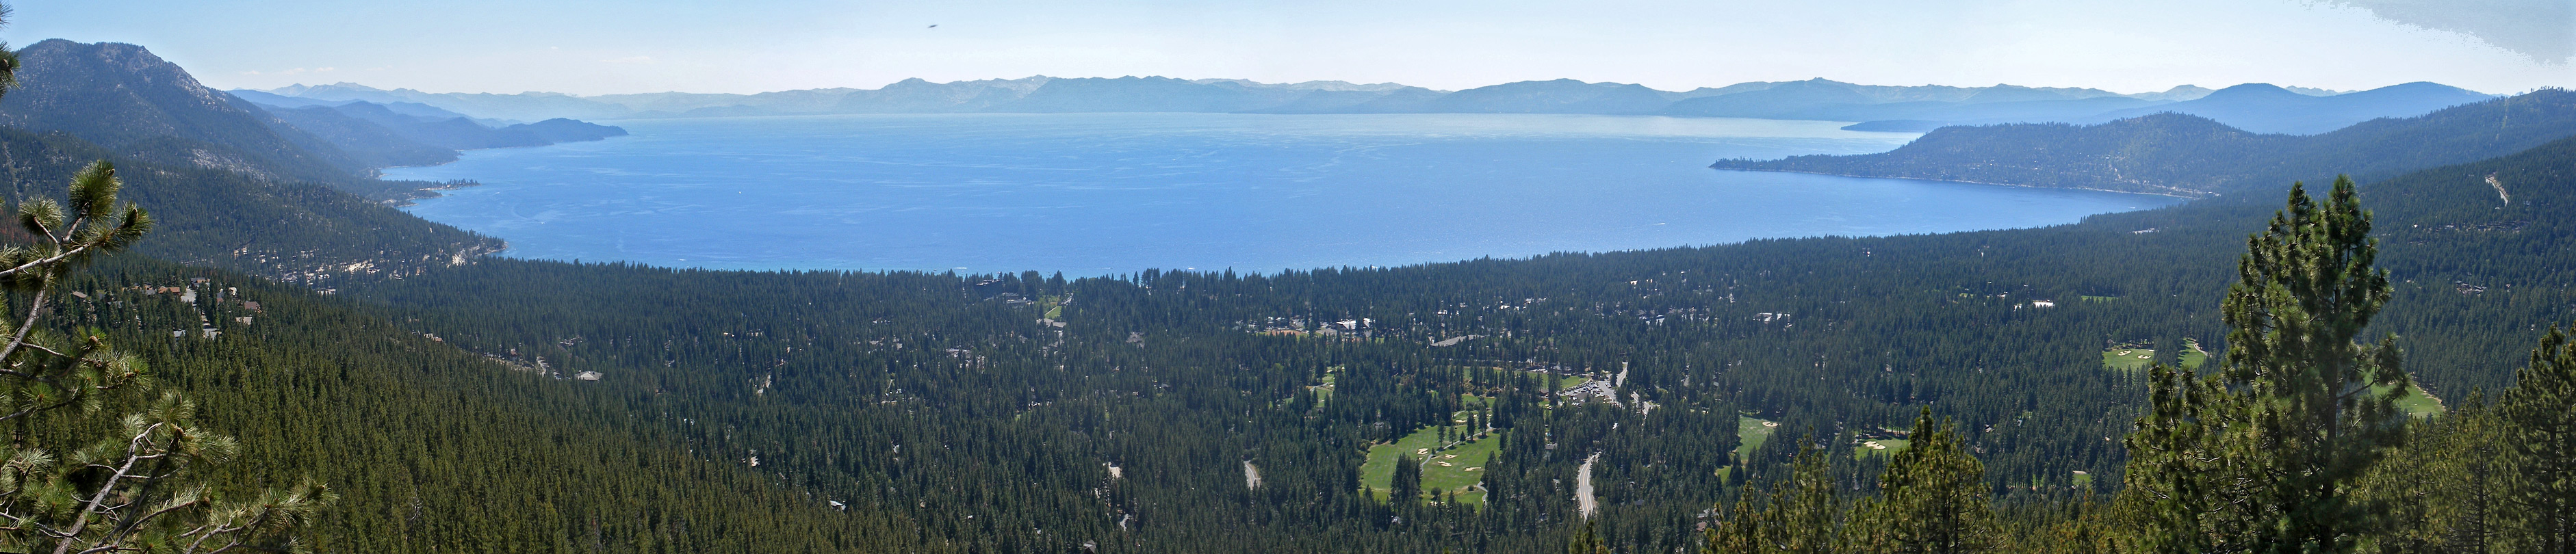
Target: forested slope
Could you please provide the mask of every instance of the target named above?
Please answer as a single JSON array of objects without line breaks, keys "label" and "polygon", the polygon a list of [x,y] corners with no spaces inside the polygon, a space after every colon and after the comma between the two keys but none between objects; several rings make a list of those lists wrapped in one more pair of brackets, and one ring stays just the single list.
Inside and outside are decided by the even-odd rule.
[{"label": "forested slope", "polygon": [[56,194],[55,188],[91,161],[108,160],[121,165],[129,198],[148,207],[160,222],[162,233],[140,246],[141,253],[166,260],[238,270],[284,281],[327,287],[330,281],[351,276],[391,277],[456,264],[501,248],[500,241],[411,216],[394,209],[318,183],[276,180],[239,172],[138,161],[61,133],[34,134],[14,129],[0,129],[0,170],[10,177],[10,198],[18,202],[38,194]]},{"label": "forested slope", "polygon": [[111,43],[86,44],[56,39],[31,44],[17,52],[25,66],[16,76],[23,84],[0,98],[0,120],[23,131],[61,131],[117,151],[124,156],[177,166],[220,169],[253,174],[264,178],[321,181],[351,180],[364,166],[319,138],[265,124],[269,115],[199,83],[184,70],[136,45]]},{"label": "forested slope", "polygon": [[2080,188],[2194,197],[2255,192],[2260,197],[2289,180],[2342,173],[2368,180],[2385,179],[2415,169],[2480,160],[2524,150],[2561,137],[2576,126],[2576,91],[2546,89],[2532,93],[2454,107],[2417,117],[2376,119],[2317,136],[2251,134],[2198,116],[2162,113],[2094,125],[2024,124],[1940,128],[1894,151],[1876,154],[1795,156],[1779,160],[1721,160],[1711,166],[1720,169],[1803,172],[1861,176],[1912,178],[2059,188]]},{"label": "forested slope", "polygon": [[[198,399],[209,423],[246,443],[244,460],[225,466],[227,483],[285,484],[310,475],[339,490],[346,499],[320,518],[310,541],[328,552],[578,551],[587,552],[938,551],[946,547],[904,531],[912,523],[880,519],[881,512],[844,513],[772,477],[697,456],[659,426],[639,423],[633,409],[650,398],[607,395],[459,350],[398,323],[403,317],[247,275],[137,259],[110,264],[69,287],[87,298],[66,296],[55,318],[98,329],[152,362],[156,378]],[[79,419],[68,413],[58,420],[40,420],[39,427]]]}]

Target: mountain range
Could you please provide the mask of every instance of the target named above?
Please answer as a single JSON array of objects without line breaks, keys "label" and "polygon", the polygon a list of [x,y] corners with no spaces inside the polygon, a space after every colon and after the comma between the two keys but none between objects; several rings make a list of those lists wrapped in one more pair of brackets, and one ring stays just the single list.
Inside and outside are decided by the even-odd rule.
[{"label": "mountain range", "polygon": [[324,102],[414,104],[473,117],[509,120],[568,118],[597,119],[887,113],[1191,112],[1285,114],[1511,113],[1643,115],[1853,121],[1852,130],[1920,132],[1944,126],[2028,122],[2091,123],[2166,111],[2201,115],[2259,133],[2315,134],[2380,117],[2408,117],[2493,96],[2432,83],[2412,83],[2351,93],[2256,84],[2217,90],[2185,85],[2158,92],[2126,94],[2087,88],[1908,86],[1859,85],[1822,79],[1746,83],[1684,91],[1665,91],[1634,84],[1571,80],[1525,81],[1446,92],[1392,83],[1362,84],[1332,81],[1275,84],[1236,79],[1182,79],[1163,77],[1066,78],[1036,77],[941,83],[911,78],[875,89],[833,88],[745,94],[660,93],[583,96],[536,92],[509,94],[431,93],[408,89],[380,89],[349,83],[233,91],[249,101],[289,108]]},{"label": "mountain range", "polygon": [[184,70],[138,46],[113,43],[86,44],[57,39],[38,42],[18,51],[20,80],[30,84],[0,97],[0,124],[28,131],[59,131],[135,159],[164,165],[238,172],[274,180],[319,183],[384,201],[398,202],[422,196],[434,183],[401,184],[375,179],[377,168],[443,163],[455,159],[459,150],[531,146],[625,135],[624,129],[558,118],[526,124],[481,120],[421,103],[340,101],[240,92],[229,94],[204,86]]},{"label": "mountain range", "polygon": [[[1877,154],[1796,156],[1778,160],[1720,160],[1714,168],[1943,180],[2056,188],[2078,188],[2197,197],[2271,189],[2284,181],[2342,172],[2368,179],[2385,178],[2408,169],[2472,161],[2504,151],[2518,151],[2563,137],[2576,126],[2576,92],[2547,89],[2515,97],[2480,101],[2406,118],[2380,118],[2317,135],[2266,134],[2229,126],[2217,120],[2187,113],[2159,112],[2093,124],[2029,123],[1941,128],[1895,150]],[[2279,115],[2296,111],[2272,113],[2271,121],[2289,120]],[[2250,84],[2220,92],[2248,91]],[[2260,97],[2269,86],[2249,94]]]}]

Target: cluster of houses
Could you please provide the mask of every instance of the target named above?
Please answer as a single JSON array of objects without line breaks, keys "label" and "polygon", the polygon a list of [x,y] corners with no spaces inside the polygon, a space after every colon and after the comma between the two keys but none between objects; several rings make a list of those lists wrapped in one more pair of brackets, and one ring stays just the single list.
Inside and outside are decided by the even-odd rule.
[{"label": "cluster of houses", "polygon": [[[191,278],[186,286],[136,285],[125,289],[147,296],[160,295],[176,295],[180,301],[193,305],[200,305],[199,288],[205,289],[210,296],[213,305],[233,304],[254,313],[263,311],[259,303],[240,299],[238,287],[212,287],[209,278]],[[206,339],[215,339],[221,334],[207,313],[200,313],[200,328],[195,331],[179,330],[172,331],[172,338],[184,338],[194,334]],[[239,316],[231,318],[233,322],[242,325],[250,325],[254,320],[254,316]],[[75,291],[66,294],[85,301],[91,299],[91,294],[84,292]],[[122,303],[111,298],[106,302],[112,306]]]},{"label": "cluster of houses", "polygon": [[1312,330],[1308,330],[1308,322],[1303,318],[1284,318],[1272,317],[1267,320],[1266,324],[1254,328],[1252,332],[1259,334],[1293,336],[1310,334],[1326,336],[1355,335],[1365,337],[1370,336],[1375,324],[1374,320],[1369,318],[1350,319],[1334,321],[1320,321]]}]

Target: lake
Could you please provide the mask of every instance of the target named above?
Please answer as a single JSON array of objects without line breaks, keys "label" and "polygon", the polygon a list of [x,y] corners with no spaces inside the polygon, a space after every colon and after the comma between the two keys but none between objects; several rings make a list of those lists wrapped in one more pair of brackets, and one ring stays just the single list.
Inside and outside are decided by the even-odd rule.
[{"label": "lake", "polygon": [[1841,131],[1831,122],[1625,116],[1485,114],[1281,115],[1122,113],[867,115],[613,121],[633,136],[544,147],[471,151],[450,165],[386,170],[388,178],[482,182],[406,208],[417,216],[508,240],[513,257],[731,269],[923,270],[985,273],[1033,270],[1089,276],[1165,268],[1264,272],[1321,267],[1395,265],[1569,251],[1608,251],[1728,243],[1767,237],[1890,235],[2041,226],[2074,222],[2086,215],[2160,207],[2179,200],[2160,196],[1799,174],[1715,171],[1704,167],[1719,158],[1879,152],[1901,145],[1916,134]]}]

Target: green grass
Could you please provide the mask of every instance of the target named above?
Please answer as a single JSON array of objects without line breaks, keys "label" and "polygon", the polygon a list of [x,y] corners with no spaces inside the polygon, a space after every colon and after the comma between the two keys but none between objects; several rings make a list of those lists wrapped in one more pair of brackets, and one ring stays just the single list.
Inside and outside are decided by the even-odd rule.
[{"label": "green grass", "polygon": [[1735,459],[1740,460],[1747,459],[1751,453],[1758,448],[1777,431],[1777,427],[1764,425],[1774,422],[1739,415],[1739,446],[1735,451]]},{"label": "green grass", "polygon": [[[2137,359],[2141,355],[2153,357],[2155,351],[2146,349],[2114,348],[2103,353],[2104,364],[2108,368],[2121,371],[2144,371],[2151,363],[2153,359]],[[2398,400],[2397,406],[2410,416],[2421,417],[2440,414],[2446,411],[2440,400],[2411,385],[2407,395]],[[2197,344],[2188,344],[2180,359],[2185,369],[2196,369],[2208,362],[2208,355],[2200,350]]]},{"label": "green grass", "polygon": [[[1482,505],[1484,491],[1471,489],[1482,479],[1486,466],[1499,447],[1501,431],[1496,433],[1458,444],[1445,451],[1435,451],[1423,470],[1423,490],[1428,491],[1448,491],[1455,495],[1459,502],[1471,505]],[[1468,468],[1479,468],[1479,471],[1467,471]],[[1439,463],[1452,464],[1444,467]],[[1458,457],[1449,459],[1450,454]]]},{"label": "green grass", "polygon": [[2092,482],[2092,476],[2088,473],[2073,473],[2072,478],[2073,484],[2078,488],[2087,488]]},{"label": "green grass", "polygon": [[1453,414],[1453,421],[1466,419],[1465,413],[1475,411],[1492,404],[1492,400],[1486,397],[1468,393],[1460,393],[1461,405],[1466,409],[1458,414]]},{"label": "green grass", "polygon": [[[1362,484],[1378,499],[1384,500],[1391,485],[1392,477],[1400,456],[1411,456],[1416,460],[1422,460],[1424,455],[1416,452],[1427,450],[1429,461],[1424,464],[1422,487],[1425,493],[1444,490],[1454,493],[1459,502],[1471,505],[1482,505],[1484,492],[1472,489],[1482,478],[1485,467],[1499,447],[1502,431],[1445,446],[1438,442],[1438,427],[1424,427],[1392,443],[1375,445],[1369,449],[1361,469]],[[1465,425],[1449,426],[1451,432],[1462,432]],[[1462,411],[1454,416],[1463,419],[1468,412]],[[1465,471],[1470,467],[1481,468],[1477,471]],[[1438,462],[1448,462],[1451,466],[1441,466]]]},{"label": "green grass", "polygon": [[1873,441],[1887,448],[1883,450],[1870,448],[1864,444],[1854,444],[1855,457],[1882,455],[1888,455],[1902,450],[1911,444],[1909,439],[1882,439]]},{"label": "green grass", "polygon": [[2410,383],[2407,394],[2396,402],[2398,408],[2413,417],[2424,417],[2442,414],[2446,411],[2440,400],[2428,394]]},{"label": "green grass", "polygon": [[[2104,367],[2120,371],[2145,371],[2153,362],[2154,350],[2142,348],[2115,348],[2103,352]],[[2185,369],[2196,369],[2206,362],[2209,355],[2195,348],[2186,348],[2180,355],[2180,362]],[[2148,356],[2142,360],[2140,356]]]},{"label": "green grass", "polygon": [[1399,454],[1417,456],[1417,450],[1437,447],[1436,427],[1425,427],[1393,443],[1372,446],[1368,451],[1367,457],[1361,468],[1363,485],[1371,490],[1374,495],[1383,499],[1390,485]]},{"label": "green grass", "polygon": [[[2115,348],[2102,353],[2103,363],[2106,368],[2121,371],[2142,371],[2148,368],[2152,363],[2153,350],[2144,349]],[[2148,356],[2141,360],[2140,356]]]},{"label": "green grass", "polygon": [[2118,300],[2121,297],[2113,296],[2100,296],[2084,295],[2080,297],[2083,301],[2096,302],[2109,302]]}]

